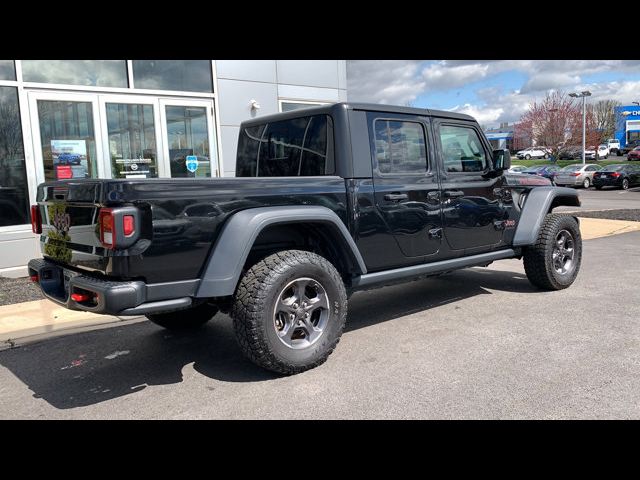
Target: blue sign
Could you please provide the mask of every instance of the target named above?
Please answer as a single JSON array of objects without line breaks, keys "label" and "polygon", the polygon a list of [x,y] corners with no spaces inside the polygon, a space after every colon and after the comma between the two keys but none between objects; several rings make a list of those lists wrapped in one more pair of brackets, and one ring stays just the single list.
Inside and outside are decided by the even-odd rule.
[{"label": "blue sign", "polygon": [[195,173],[198,168],[198,163],[197,156],[193,155],[189,155],[187,156],[186,157],[186,167],[189,172]]}]

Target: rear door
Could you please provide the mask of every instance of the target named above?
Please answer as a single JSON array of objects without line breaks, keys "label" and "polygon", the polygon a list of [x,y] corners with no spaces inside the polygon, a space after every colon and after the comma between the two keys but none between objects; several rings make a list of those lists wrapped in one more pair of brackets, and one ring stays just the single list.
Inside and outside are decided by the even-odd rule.
[{"label": "rear door", "polygon": [[440,249],[442,234],[441,211],[437,170],[434,163],[433,149],[429,143],[428,130],[430,120],[426,117],[402,114],[392,114],[384,112],[368,112],[368,123],[371,145],[374,189],[376,207],[397,245],[395,252],[380,252],[397,265],[407,263],[407,258],[414,258],[416,263],[422,262],[424,257],[437,254]]},{"label": "rear door", "polygon": [[450,249],[454,251],[453,256],[490,250],[502,242],[505,224],[508,214],[502,199],[505,192],[504,177],[490,178],[487,174],[492,167],[492,152],[476,123],[435,118],[433,122],[436,147],[438,151],[442,192],[442,207],[444,236]]}]

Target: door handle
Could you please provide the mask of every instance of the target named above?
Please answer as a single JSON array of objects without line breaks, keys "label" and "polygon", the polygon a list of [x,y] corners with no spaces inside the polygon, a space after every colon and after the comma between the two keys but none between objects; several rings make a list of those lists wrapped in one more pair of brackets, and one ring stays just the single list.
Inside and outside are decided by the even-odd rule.
[{"label": "door handle", "polygon": [[408,195],[403,193],[395,193],[391,194],[386,194],[384,195],[384,199],[388,201],[397,201],[404,200],[408,199]]},{"label": "door handle", "polygon": [[446,190],[448,191],[444,191],[444,196],[447,198],[459,198],[464,196],[465,195],[463,191],[457,190]]}]

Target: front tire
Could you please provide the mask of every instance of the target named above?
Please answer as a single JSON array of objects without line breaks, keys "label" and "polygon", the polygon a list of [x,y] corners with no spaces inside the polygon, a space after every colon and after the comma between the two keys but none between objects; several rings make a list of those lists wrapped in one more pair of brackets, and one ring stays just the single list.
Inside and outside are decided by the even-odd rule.
[{"label": "front tire", "polygon": [[145,315],[147,318],[154,323],[166,329],[173,331],[184,331],[197,329],[209,321],[219,311],[216,306],[204,303],[197,306],[182,310],[171,312]]},{"label": "front tire", "polygon": [[523,157],[527,160],[531,159],[531,155],[528,154]]},{"label": "front tire", "polygon": [[526,248],[524,252],[524,266],[527,277],[532,284],[544,290],[559,290],[569,287],[575,280],[580,269],[582,253],[582,241],[578,223],[575,218],[567,215],[549,214],[545,218],[535,244]]},{"label": "front tire", "polygon": [[345,287],[340,274],[328,260],[314,253],[296,250],[288,250],[275,253],[258,262],[247,271],[236,290],[231,314],[238,343],[247,358],[263,368],[285,375],[296,374],[315,367],[325,362],[339,341],[345,325],[347,310],[347,297]]}]

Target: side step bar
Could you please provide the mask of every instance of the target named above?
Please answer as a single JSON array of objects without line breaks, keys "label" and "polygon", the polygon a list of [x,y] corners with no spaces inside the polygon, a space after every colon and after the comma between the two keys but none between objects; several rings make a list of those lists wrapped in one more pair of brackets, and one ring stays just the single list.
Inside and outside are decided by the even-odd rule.
[{"label": "side step bar", "polygon": [[362,275],[353,279],[352,290],[358,290],[368,288],[374,286],[380,286],[386,283],[393,283],[407,278],[431,275],[468,267],[485,265],[493,261],[502,259],[513,258],[517,256],[516,250],[510,249],[506,249],[486,253],[418,265]]}]

